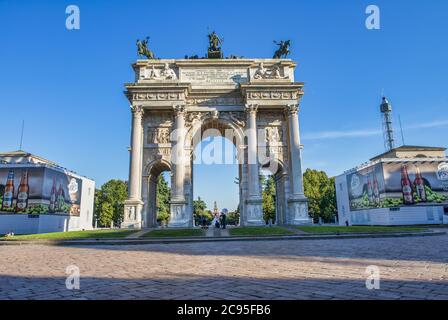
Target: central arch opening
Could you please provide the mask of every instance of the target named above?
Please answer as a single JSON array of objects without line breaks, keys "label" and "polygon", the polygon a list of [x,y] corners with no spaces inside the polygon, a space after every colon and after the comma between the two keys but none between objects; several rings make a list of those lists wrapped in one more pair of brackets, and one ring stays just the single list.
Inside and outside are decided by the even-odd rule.
[{"label": "central arch opening", "polygon": [[239,160],[238,140],[232,127],[226,124],[216,120],[211,120],[204,123],[197,132],[193,140],[192,163],[192,177],[193,215],[195,226],[203,225],[205,221],[209,226],[216,217],[218,220],[222,212],[226,213],[227,224],[234,225],[239,225],[240,220],[241,179],[241,163]]}]

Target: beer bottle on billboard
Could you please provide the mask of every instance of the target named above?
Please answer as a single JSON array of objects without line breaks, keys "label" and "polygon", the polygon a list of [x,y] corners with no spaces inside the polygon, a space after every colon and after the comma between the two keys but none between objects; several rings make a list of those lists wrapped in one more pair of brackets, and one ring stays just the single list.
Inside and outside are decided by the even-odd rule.
[{"label": "beer bottle on billboard", "polygon": [[427,200],[426,192],[425,187],[424,181],[419,167],[417,167],[416,172],[416,178],[414,183],[415,183],[416,192],[419,198],[420,198],[422,202],[426,202]]},{"label": "beer bottle on billboard", "polygon": [[29,171],[25,170],[22,175],[19,187],[18,188],[17,200],[16,209],[17,212],[25,212],[28,206],[29,193],[28,172]]},{"label": "beer bottle on billboard", "polygon": [[6,185],[4,190],[2,206],[2,210],[9,209],[13,208],[14,186],[14,171],[10,170],[8,174]]},{"label": "beer bottle on billboard", "polygon": [[401,173],[401,184],[402,188],[403,200],[404,204],[412,204],[414,203],[412,187],[411,181],[410,181],[408,173],[407,168],[406,166],[402,166]]},{"label": "beer bottle on billboard", "polygon": [[370,203],[373,203],[373,191],[372,187],[371,178],[369,174],[368,176],[368,182],[367,186],[368,198]]},{"label": "beer bottle on billboard", "polygon": [[55,213],[57,208],[56,199],[57,194],[56,185],[56,179],[57,178],[53,177],[53,183],[50,196],[49,212],[51,213]]},{"label": "beer bottle on billboard", "polygon": [[61,183],[59,186],[57,200],[57,206],[59,211],[62,212],[61,210],[63,210],[63,206],[65,202],[65,194]]}]

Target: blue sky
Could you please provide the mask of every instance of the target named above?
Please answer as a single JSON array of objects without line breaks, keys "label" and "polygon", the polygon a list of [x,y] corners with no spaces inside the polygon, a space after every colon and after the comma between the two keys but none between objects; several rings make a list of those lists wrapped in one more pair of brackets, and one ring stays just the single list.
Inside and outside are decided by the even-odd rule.
[{"label": "blue sky", "polygon": [[[207,45],[207,29],[214,29],[225,38],[224,50],[226,55],[234,54],[249,57],[271,57],[275,48],[272,40],[293,39],[292,58],[299,63],[295,78],[306,83],[300,116],[302,134],[304,167],[324,170],[333,176],[384,151],[379,110],[382,89],[393,103],[395,120],[401,114],[406,144],[447,146],[448,114],[448,41],[448,2],[444,0],[420,1],[246,1],[78,1],[0,1],[0,105],[2,117],[0,151],[18,150],[21,122],[25,120],[24,149],[57,162],[66,167],[93,178],[100,184],[112,178],[127,179],[130,115],[128,103],[123,94],[123,83],[133,81],[131,63],[136,59],[135,40],[150,34],[152,48],[160,58],[182,58],[186,55],[204,55]],[[211,207],[215,198],[221,207],[235,208],[238,200],[237,186],[232,182],[238,171],[235,166],[216,167],[196,166],[195,171],[195,194],[201,196]],[[65,8],[70,4],[77,4],[81,12],[81,30],[69,31],[65,28]],[[366,17],[365,10],[368,4],[377,4],[381,10],[381,30],[367,30],[364,24]]]}]

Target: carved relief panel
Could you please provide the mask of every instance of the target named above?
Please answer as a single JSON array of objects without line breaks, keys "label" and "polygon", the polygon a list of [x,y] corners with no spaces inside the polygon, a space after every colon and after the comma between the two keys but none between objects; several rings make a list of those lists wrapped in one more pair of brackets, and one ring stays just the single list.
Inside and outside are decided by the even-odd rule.
[{"label": "carved relief panel", "polygon": [[172,118],[172,114],[169,112],[146,112],[144,121],[145,133],[145,148],[151,148],[169,146],[171,142],[170,139],[171,130],[173,123]]},{"label": "carved relief panel", "polygon": [[146,143],[149,145],[167,144],[171,143],[170,138],[170,128],[160,128],[148,127],[147,130],[147,139]]},{"label": "carved relief panel", "polygon": [[140,67],[139,74],[139,80],[162,81],[174,81],[178,80],[178,70],[174,66],[170,66],[167,62],[163,64],[150,64],[144,67]]},{"label": "carved relief panel", "polygon": [[289,67],[288,69],[280,64],[275,64],[269,67],[265,67],[264,63],[260,62],[257,68],[251,70],[251,81],[276,80],[289,80]]}]

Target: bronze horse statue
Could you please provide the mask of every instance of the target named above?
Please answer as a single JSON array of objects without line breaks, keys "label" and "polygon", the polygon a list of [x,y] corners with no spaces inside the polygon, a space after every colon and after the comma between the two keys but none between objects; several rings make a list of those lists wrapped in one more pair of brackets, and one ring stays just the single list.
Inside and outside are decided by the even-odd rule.
[{"label": "bronze horse statue", "polygon": [[274,41],[275,44],[279,46],[279,49],[275,51],[274,57],[272,58],[276,59],[287,58],[287,57],[290,53],[290,51],[289,49],[291,44],[291,40],[282,41],[284,40],[280,41],[281,42]]},{"label": "bronze horse statue", "polygon": [[147,47],[149,39],[151,38],[147,37],[143,41],[137,40],[136,45],[137,43],[137,49],[139,58],[142,58],[140,57],[144,56],[148,59],[155,59],[155,56],[153,52]]}]

